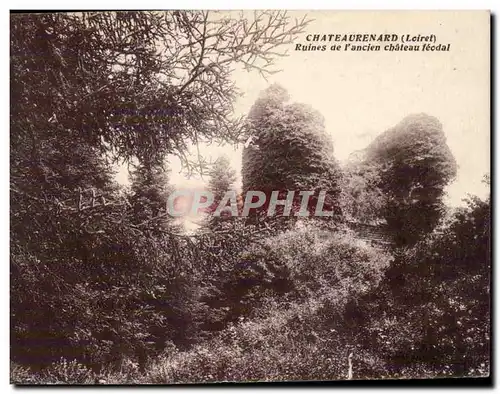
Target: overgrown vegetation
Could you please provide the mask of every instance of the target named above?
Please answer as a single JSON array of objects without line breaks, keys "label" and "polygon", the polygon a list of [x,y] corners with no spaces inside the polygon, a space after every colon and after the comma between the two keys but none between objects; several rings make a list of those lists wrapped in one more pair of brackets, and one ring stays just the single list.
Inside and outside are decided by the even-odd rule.
[{"label": "overgrown vegetation", "polygon": [[[235,90],[230,77],[231,66],[242,64],[265,74],[284,44],[291,42],[308,21],[291,22],[282,12],[258,12],[250,18],[218,13],[174,11],[13,15],[11,22],[11,381],[20,384],[88,384],[311,380],[347,379],[348,355],[353,354],[354,379],[438,376],[484,376],[489,374],[490,201],[471,196],[465,209],[446,210],[441,198],[456,169],[438,120],[425,115],[409,116],[370,145],[363,159],[342,169],[333,154],[333,145],[320,114],[301,104],[286,105],[287,92],[273,85],[258,99],[246,120],[231,119]],[[243,190],[328,190],[327,208],[335,212],[332,218],[289,220],[215,217],[211,208],[201,228],[189,236],[165,213],[165,203],[172,189],[165,157],[168,153],[181,157],[188,171],[204,171],[210,166],[201,158],[193,163],[188,157],[188,142],[243,142],[252,137],[243,157]],[[391,244],[371,244],[349,229],[347,221],[364,219],[372,223],[386,222],[394,239]],[[234,188],[235,174],[223,157],[210,168],[209,188],[220,198]],[[115,182],[112,167],[117,160],[131,164],[131,187],[127,190]],[[281,160],[287,153],[293,160]]]}]

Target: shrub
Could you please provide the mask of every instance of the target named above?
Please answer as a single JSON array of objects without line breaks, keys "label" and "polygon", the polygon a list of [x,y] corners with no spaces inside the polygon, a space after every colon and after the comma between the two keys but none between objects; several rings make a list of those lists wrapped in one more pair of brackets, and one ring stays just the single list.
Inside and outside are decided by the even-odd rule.
[{"label": "shrub", "polygon": [[[329,329],[318,323],[324,318],[324,307],[321,302],[311,301],[301,304],[292,304],[288,310],[276,309],[268,309],[268,317],[242,321],[238,324],[231,325],[216,338],[196,346],[189,351],[172,354],[155,362],[147,368],[145,381],[160,384],[227,381],[276,381],[307,380],[340,380],[346,378],[348,349],[353,346],[352,337],[334,329],[332,323]],[[373,353],[363,352],[356,355],[354,362],[355,376],[365,377],[367,372],[380,375],[384,369],[383,362]]]},{"label": "shrub", "polygon": [[[154,240],[123,228],[116,228],[109,236],[90,239],[80,239],[80,258],[65,257],[62,253],[42,261],[16,245],[12,252],[11,270],[12,274],[12,358],[40,369],[61,358],[74,359],[96,367],[109,363],[119,366],[123,358],[129,358],[142,363],[162,350],[167,340],[172,340],[185,345],[193,316],[195,296],[191,286],[195,286],[186,273],[187,266],[178,264],[172,249],[184,247],[182,243]],[[84,256],[89,254],[93,257],[87,261]],[[71,238],[74,234],[68,233],[66,237]]]},{"label": "shrub", "polygon": [[400,251],[377,293],[363,300],[358,320],[366,323],[358,335],[365,347],[378,349],[381,355],[392,367],[392,376],[422,377],[433,376],[487,376],[489,372],[490,316],[490,202],[471,197],[468,202],[468,207],[459,209],[431,234],[411,248]]},{"label": "shrub", "polygon": [[10,366],[10,384],[36,384],[37,382],[34,374],[28,368],[11,361]]},{"label": "shrub", "polygon": [[83,365],[74,360],[68,362],[66,359],[61,358],[59,361],[54,363],[49,367],[43,370],[42,375],[42,381],[58,384],[94,384],[94,379],[92,371]]},{"label": "shrub", "polygon": [[[270,238],[265,242],[248,247],[240,256],[240,261],[232,275],[239,273],[242,282],[247,278],[253,278],[253,285],[245,288],[244,294],[238,294],[235,298],[226,293],[227,302],[233,302],[229,309],[234,313],[224,329],[217,336],[184,352],[174,352],[151,364],[147,369],[146,381],[157,383],[201,382],[220,381],[257,381],[335,379],[344,379],[347,367],[347,350],[355,346],[355,340],[345,326],[343,316],[345,306],[350,299],[361,296],[377,285],[390,259],[385,253],[353,239],[351,233],[323,231],[313,226],[306,226]],[[360,349],[355,362],[359,376],[379,376],[385,374],[385,366],[375,353]],[[288,287],[279,294],[277,271]]]}]

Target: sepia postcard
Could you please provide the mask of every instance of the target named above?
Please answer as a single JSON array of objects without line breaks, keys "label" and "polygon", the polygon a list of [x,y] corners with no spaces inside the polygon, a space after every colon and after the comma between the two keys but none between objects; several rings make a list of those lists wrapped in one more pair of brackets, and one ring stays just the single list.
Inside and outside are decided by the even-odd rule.
[{"label": "sepia postcard", "polygon": [[386,380],[453,378],[490,379],[491,348],[490,55],[490,11],[403,11],[172,10],[153,11],[10,12],[10,382],[16,385],[113,385]]}]

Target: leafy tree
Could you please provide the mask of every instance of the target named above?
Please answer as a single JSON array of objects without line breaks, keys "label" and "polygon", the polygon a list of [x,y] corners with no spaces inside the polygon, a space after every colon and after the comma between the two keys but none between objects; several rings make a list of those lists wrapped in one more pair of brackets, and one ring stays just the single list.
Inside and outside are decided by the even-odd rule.
[{"label": "leafy tree", "polygon": [[229,160],[225,155],[218,158],[209,172],[210,178],[208,185],[208,190],[213,194],[214,200],[213,204],[209,209],[210,217],[208,218],[209,222],[209,226],[213,229],[216,229],[223,222],[228,221],[227,213],[221,212],[221,216],[214,216],[213,214],[227,192],[234,191],[235,198],[237,194],[235,187],[236,177],[236,173],[230,166]]},{"label": "leafy tree", "polygon": [[385,197],[379,186],[380,178],[376,167],[363,163],[354,162],[347,165],[343,170],[342,197],[341,202],[342,209],[346,217],[350,220],[366,223],[376,223],[381,221],[384,207],[386,202]]},{"label": "leafy tree", "polygon": [[436,118],[423,114],[407,116],[398,124],[377,137],[366,149],[366,164],[377,168],[379,180],[378,186],[384,195],[386,201],[382,215],[393,230],[395,235],[396,244],[400,246],[413,244],[425,234],[431,232],[438,222],[443,212],[444,206],[442,200],[445,186],[455,177],[457,168],[455,160],[446,142],[446,138],[441,124]]},{"label": "leafy tree", "polygon": [[467,202],[468,206],[457,210],[431,233],[411,248],[398,252],[380,287],[356,306],[349,306],[350,316],[356,316],[358,327],[362,327],[358,341],[367,348],[377,348],[391,369],[392,376],[418,377],[427,376],[487,376],[489,372],[490,326],[491,214],[489,197],[484,201],[476,197],[470,197]]},{"label": "leafy tree", "polygon": [[[167,339],[182,343],[190,317],[187,312],[195,310],[191,305],[192,295],[187,282],[187,266],[179,267],[173,250],[184,248],[183,244],[171,238],[152,237],[152,230],[140,225],[129,208],[125,196],[112,181],[112,173],[102,158],[83,142],[71,149],[74,139],[59,137],[38,147],[41,159],[39,166],[18,165],[14,167],[11,174],[17,183],[11,186],[11,284],[12,358],[35,367],[46,365],[62,356],[71,359],[78,359],[94,366],[107,362],[119,363],[123,357],[138,358],[144,362],[146,354],[152,355],[161,349]],[[38,170],[44,181],[28,182],[30,175],[34,180]]]},{"label": "leafy tree", "polygon": [[[130,203],[113,180],[111,162],[136,160],[151,166],[135,173],[135,208],[140,207],[145,197],[153,203],[148,217],[157,214],[162,194],[155,186],[163,175],[156,167],[167,154],[178,155],[189,170],[194,166],[186,158],[189,142],[238,140],[240,123],[230,117],[237,89],[231,81],[231,71],[237,63],[264,73],[271,72],[274,56],[282,54],[278,46],[292,41],[308,22],[290,25],[288,16],[281,12],[257,12],[252,19],[203,11],[171,11],[167,12],[103,12],[18,14],[11,17],[11,237],[11,305],[13,358],[39,367],[62,357],[87,361],[95,366],[110,361],[118,363],[122,357],[142,358],[164,348],[166,339],[186,345],[192,327],[191,320],[197,309],[191,264],[180,264],[182,255],[188,263],[194,257],[188,240],[169,234],[157,236],[135,215],[148,210],[131,210]],[[195,169],[204,170],[198,162]]]},{"label": "leafy tree", "polygon": [[[298,193],[302,191],[313,191],[314,195],[310,200],[309,211],[314,211],[319,192],[323,191],[328,192],[324,208],[340,215],[339,200],[340,188],[339,182],[341,175],[337,161],[333,157],[333,143],[324,128],[324,118],[316,111],[305,104],[285,104],[289,97],[284,89],[277,85],[273,85],[264,91],[251,109],[248,116],[247,134],[249,145],[243,150],[243,193],[250,190],[265,192],[268,202],[272,191],[281,191],[279,199],[284,199],[288,191],[296,191],[294,211],[298,211],[301,199]],[[267,209],[267,204],[255,212],[262,212]]]},{"label": "leafy tree", "polygon": [[[188,142],[197,143],[202,140],[236,141],[239,131],[238,121],[231,119],[232,105],[237,91],[230,79],[233,66],[239,64],[265,74],[273,71],[274,57],[283,54],[279,46],[292,42],[308,22],[304,20],[292,25],[285,12],[262,11],[249,18],[232,13],[222,14],[205,11],[178,11],[161,12],[97,12],[12,15],[11,24],[11,66],[14,113],[33,114],[23,122],[32,122],[36,116],[38,129],[77,130],[90,144],[107,151],[110,145],[121,158],[138,157],[140,161],[149,160],[153,157],[160,159],[170,153],[178,156],[187,164]],[[14,127],[24,119],[14,116],[13,133],[29,133],[29,127]]]},{"label": "leafy tree", "polygon": [[230,191],[234,189],[234,184],[236,181],[236,173],[230,166],[229,159],[225,156],[220,156],[215,162],[209,173],[210,179],[208,184],[208,188],[214,196],[214,202],[218,204],[222,199],[227,191]]},{"label": "leafy tree", "polygon": [[156,228],[155,235],[162,236],[163,232],[176,229],[173,223],[173,218],[167,213],[167,203],[170,195],[174,189],[169,183],[169,179],[168,172],[163,163],[157,164],[149,164],[140,164],[131,172],[131,192],[130,201],[134,211],[134,220],[136,224],[149,223],[149,228]]}]

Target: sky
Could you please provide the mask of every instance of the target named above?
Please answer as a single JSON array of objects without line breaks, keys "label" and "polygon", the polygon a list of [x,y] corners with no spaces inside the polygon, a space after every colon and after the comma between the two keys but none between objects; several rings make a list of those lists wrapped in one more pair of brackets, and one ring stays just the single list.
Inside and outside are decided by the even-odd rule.
[{"label": "sky", "polygon": [[[324,116],[327,131],[333,138],[336,158],[342,162],[346,160],[352,152],[365,148],[375,137],[396,124],[406,116],[413,113],[426,113],[437,117],[442,123],[447,142],[458,163],[458,174],[455,181],[447,188],[446,204],[459,207],[468,193],[485,196],[489,189],[480,181],[490,168],[490,37],[489,14],[484,11],[411,11],[407,12],[327,11],[303,12],[290,12],[290,16],[301,18],[305,13],[313,20],[302,35],[287,48],[290,56],[277,60],[276,67],[282,71],[265,79],[257,73],[237,69],[232,76],[243,95],[236,102],[235,115],[245,115],[263,89],[276,82],[288,90],[292,101],[309,104]],[[450,51],[430,52],[368,52],[356,51],[294,51],[296,43],[307,44],[306,35],[311,34],[366,34],[385,34],[436,35],[436,43],[450,44]],[[225,146],[219,147],[202,145],[200,149],[202,155],[214,159],[223,154],[229,158],[241,181],[240,175],[242,147]],[[187,178],[177,158],[169,157],[172,184],[178,188],[201,188],[207,180],[199,177]],[[124,184],[127,179],[126,169],[122,168],[117,176]]]}]

